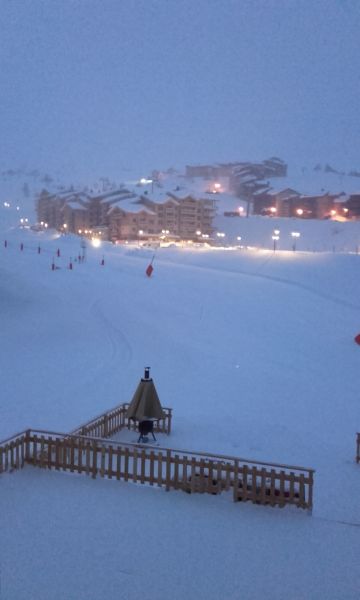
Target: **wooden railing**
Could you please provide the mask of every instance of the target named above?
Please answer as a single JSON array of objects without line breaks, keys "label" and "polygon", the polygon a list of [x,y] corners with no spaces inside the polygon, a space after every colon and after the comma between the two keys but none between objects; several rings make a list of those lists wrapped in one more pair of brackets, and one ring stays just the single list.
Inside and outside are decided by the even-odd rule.
[{"label": "wooden railing", "polygon": [[360,433],[357,433],[356,436],[356,462],[359,463],[360,461]]},{"label": "wooden railing", "polygon": [[23,468],[26,461],[26,440],[28,439],[29,431],[23,431],[0,443],[0,474],[4,472],[10,472],[14,470]]},{"label": "wooden railing", "polygon": [[[70,433],[94,437],[107,438],[117,433],[126,427],[127,429],[137,430],[137,422],[127,418],[126,414],[129,404],[124,403],[92,419],[88,422],[75,429]],[[163,407],[164,418],[154,421],[154,432],[158,432],[170,434],[171,430],[172,412],[171,408]]]},{"label": "wooden railing", "polygon": [[313,478],[314,470],[271,463],[265,463],[227,456],[155,447],[149,445],[118,443],[95,437],[31,430],[19,435],[23,440],[23,462],[39,467],[87,474],[94,478],[98,476],[141,483],[194,493],[208,493],[215,494],[232,490],[233,501],[249,501],[258,504],[284,507],[289,504],[311,511],[313,503]]}]

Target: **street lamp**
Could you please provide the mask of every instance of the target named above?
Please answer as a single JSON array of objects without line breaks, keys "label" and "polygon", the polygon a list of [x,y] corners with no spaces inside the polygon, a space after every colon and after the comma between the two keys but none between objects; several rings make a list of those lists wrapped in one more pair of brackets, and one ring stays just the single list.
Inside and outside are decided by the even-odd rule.
[{"label": "street lamp", "polygon": [[[280,238],[280,236],[278,235],[273,235],[272,237],[273,243],[273,251],[275,252],[277,248],[277,242]],[[275,231],[279,231],[277,230],[275,230],[274,233],[275,234]]]},{"label": "street lamp", "polygon": [[295,253],[296,250],[296,240],[300,237],[300,233],[298,232],[291,232],[291,235],[293,239],[293,243],[292,248]]}]

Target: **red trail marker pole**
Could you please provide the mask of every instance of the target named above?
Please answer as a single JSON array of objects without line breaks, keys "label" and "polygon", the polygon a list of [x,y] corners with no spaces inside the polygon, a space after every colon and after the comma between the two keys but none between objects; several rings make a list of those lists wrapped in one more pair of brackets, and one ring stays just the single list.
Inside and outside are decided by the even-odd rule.
[{"label": "red trail marker pole", "polygon": [[155,257],[155,255],[153,255],[152,259],[145,272],[146,272],[146,275],[150,278],[152,274],[154,269],[153,266],[152,267]]}]

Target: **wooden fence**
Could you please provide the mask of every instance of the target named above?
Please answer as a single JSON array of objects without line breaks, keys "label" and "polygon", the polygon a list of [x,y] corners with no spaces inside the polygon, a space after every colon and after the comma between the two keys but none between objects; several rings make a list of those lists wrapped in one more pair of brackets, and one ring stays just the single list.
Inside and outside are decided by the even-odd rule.
[{"label": "wooden fence", "polygon": [[8,439],[1,442],[0,445],[0,474],[4,472],[10,472],[14,470],[23,468],[26,461],[26,441],[29,435],[30,431],[25,431],[15,435]]},{"label": "wooden fence", "polygon": [[284,507],[287,503],[311,511],[313,502],[313,469],[253,461],[234,457],[155,447],[150,445],[118,443],[96,437],[29,430],[1,445],[0,471],[23,467],[24,463],[39,467],[87,474],[94,478],[98,476],[163,487],[167,490],[173,489],[193,493],[219,494],[224,491],[232,491],[233,501],[250,501],[257,504]]},{"label": "wooden fence", "polygon": [[356,462],[359,463],[360,461],[360,433],[357,433],[356,436]]},{"label": "wooden fence", "polygon": [[[92,419],[88,422],[75,429],[70,433],[86,436],[104,438],[108,438],[125,428],[136,430],[138,426],[136,421],[127,418],[126,414],[129,404],[124,403]],[[163,406],[164,418],[154,421],[154,432],[165,433],[169,435],[171,432],[172,409]]]}]

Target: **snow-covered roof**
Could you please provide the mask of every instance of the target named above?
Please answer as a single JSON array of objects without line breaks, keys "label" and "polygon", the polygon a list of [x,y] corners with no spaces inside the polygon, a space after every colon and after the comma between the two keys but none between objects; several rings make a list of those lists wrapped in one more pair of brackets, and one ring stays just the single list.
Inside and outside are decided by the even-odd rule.
[{"label": "snow-covered roof", "polygon": [[115,209],[122,210],[125,212],[137,214],[141,212],[145,212],[152,215],[156,213],[148,207],[138,201],[134,202],[129,199],[127,200],[123,200],[113,203],[109,209],[108,214],[111,214]]},{"label": "snow-covered roof", "polygon": [[69,201],[71,202],[67,202],[66,205],[67,206],[74,210],[87,210],[87,207],[86,207],[79,202],[73,201]]}]

